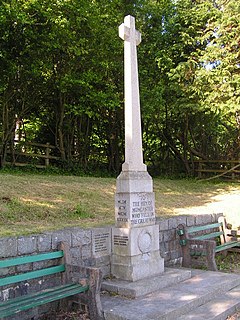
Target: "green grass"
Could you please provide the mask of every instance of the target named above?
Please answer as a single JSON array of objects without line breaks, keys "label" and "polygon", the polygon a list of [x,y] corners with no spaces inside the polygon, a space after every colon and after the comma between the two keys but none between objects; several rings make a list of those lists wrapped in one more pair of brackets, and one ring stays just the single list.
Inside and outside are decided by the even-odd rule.
[{"label": "green grass", "polygon": [[[2,172],[0,175],[0,236],[18,235],[42,232],[48,230],[58,229],[71,226],[90,227],[114,224],[114,199],[116,178],[110,178],[82,177],[74,176],[48,175],[13,173],[6,173]],[[159,179],[154,179],[154,188],[156,199],[156,216],[170,216],[175,214],[190,213],[193,208],[200,208],[205,207],[215,201],[214,198],[220,194],[228,194],[231,192],[239,192],[240,186],[235,184],[204,182],[198,182],[194,180],[183,180]]]},{"label": "green grass", "polygon": [[217,254],[216,257],[216,263],[219,271],[231,273],[235,273],[240,274],[240,256],[239,252],[228,252],[226,256],[223,254]]}]

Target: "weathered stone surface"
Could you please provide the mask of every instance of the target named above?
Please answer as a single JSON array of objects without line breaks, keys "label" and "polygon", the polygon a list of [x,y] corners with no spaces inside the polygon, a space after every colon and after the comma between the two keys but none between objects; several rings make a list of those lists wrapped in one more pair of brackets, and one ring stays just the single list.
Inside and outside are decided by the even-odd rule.
[{"label": "weathered stone surface", "polygon": [[135,281],[164,271],[164,259],[160,256],[159,247],[159,227],[156,223],[155,210],[155,196],[153,190],[153,184],[151,176],[148,174],[146,166],[143,161],[141,122],[140,107],[136,46],[141,42],[141,35],[135,28],[135,18],[129,15],[125,17],[124,22],[119,28],[119,35],[124,41],[124,72],[125,104],[125,161],[123,165],[121,174],[118,176],[116,184],[115,209],[115,227],[112,232],[112,263],[111,268],[112,274],[117,278],[131,281]]},{"label": "weathered stone surface", "polygon": [[154,225],[150,226],[135,228],[113,228],[113,241],[114,253],[123,256],[148,254],[152,251],[159,250],[159,243],[158,238],[159,240],[158,226]]},{"label": "weathered stone surface", "polygon": [[182,269],[166,269],[165,272],[157,276],[153,276],[148,278],[142,279],[135,282],[129,282],[121,280],[115,279],[108,279],[102,282],[102,289],[115,294],[126,297],[134,299],[135,298],[140,297],[145,295],[167,287],[185,280],[191,278],[191,271]]},{"label": "weathered stone surface", "polygon": [[176,229],[171,229],[167,231],[164,231],[163,234],[163,240],[164,242],[168,242],[176,239]]},{"label": "weathered stone surface", "polygon": [[158,221],[159,229],[161,231],[168,230],[169,228],[169,219],[164,219],[166,220],[162,220]]},{"label": "weathered stone surface", "polygon": [[92,232],[91,230],[75,229],[74,230],[72,233],[72,246],[75,247],[79,246],[80,245],[87,245],[91,244],[92,240]]},{"label": "weathered stone surface", "polygon": [[39,252],[44,252],[51,251],[52,245],[52,235],[50,234],[42,234],[37,237],[37,248]]},{"label": "weathered stone surface", "polygon": [[88,258],[90,257],[91,259],[92,248],[91,244],[87,245],[83,245],[81,249],[81,255],[83,260]]},{"label": "weathered stone surface", "polygon": [[170,218],[168,221],[169,229],[172,230],[170,229],[175,229],[177,226],[177,221],[175,217],[174,218]]},{"label": "weathered stone surface", "polygon": [[52,249],[56,250],[57,248],[57,247],[61,241],[68,243],[71,247],[72,246],[71,239],[72,241],[71,235],[72,235],[70,230],[68,229],[66,230],[54,231],[52,234]]},{"label": "weathered stone surface", "polygon": [[162,232],[160,232],[159,235],[159,243],[163,242],[164,237],[164,233]]},{"label": "weathered stone surface", "polygon": [[111,261],[111,256],[109,255],[105,256],[104,256],[97,258],[95,258],[95,263],[96,267],[107,265],[109,265]]},{"label": "weathered stone surface", "polygon": [[99,266],[97,267],[101,270],[103,277],[103,278],[108,277],[111,273],[111,265],[109,264],[109,265]]},{"label": "weathered stone surface", "polygon": [[179,217],[170,218],[169,221],[169,229],[176,229],[178,225],[184,223],[182,224],[186,224],[187,222],[187,216],[177,216]]},{"label": "weathered stone surface", "polygon": [[175,250],[171,250],[171,261],[175,261],[176,259],[180,258],[180,256],[179,251]]},{"label": "weathered stone surface", "polygon": [[142,172],[122,171],[118,177],[117,176],[116,184],[116,188],[117,192],[122,193],[128,193],[132,192],[134,193],[143,192],[148,193],[153,192],[153,183],[152,178],[147,171]]},{"label": "weathered stone surface", "polygon": [[20,272],[20,273],[34,270],[32,268],[32,263],[28,263],[26,264],[20,265],[16,267],[17,273]]},{"label": "weathered stone surface", "polygon": [[195,224],[195,219],[196,221],[195,216],[187,216],[187,226],[194,226]]},{"label": "weathered stone surface", "polygon": [[[77,265],[96,266],[102,269],[105,277],[110,275],[111,248],[110,244],[111,240],[108,242],[108,233],[111,229],[110,227],[93,229],[91,230],[85,230],[75,227],[75,228],[64,230],[58,232],[42,234],[34,236],[0,238],[0,258],[6,258],[23,254],[28,254],[48,251],[52,251],[51,238],[57,236],[55,243],[56,245],[60,239],[70,241],[72,247],[71,248],[72,262]],[[165,260],[165,266],[169,266],[173,265],[179,261],[181,261],[181,248],[178,243],[178,239],[175,239],[175,230],[173,229],[168,231],[164,230],[159,232],[159,248],[160,256]],[[94,254],[93,245],[93,237],[94,233],[98,235],[107,233],[106,237],[100,245],[106,246],[103,251]],[[12,268],[6,268],[1,270],[1,275],[13,274],[15,267]],[[195,226],[195,216],[187,216],[187,220],[189,225],[193,223]],[[217,221],[218,214],[211,214],[209,219],[213,219],[213,222]],[[39,268],[38,263],[33,263],[33,271]],[[84,250],[84,259],[82,259],[82,245],[87,245]],[[17,245],[19,243],[20,253],[17,252]],[[166,219],[167,223],[162,221],[165,226],[168,225],[168,219]],[[138,245],[135,237],[135,250]],[[76,237],[74,242],[72,234],[74,233]],[[91,234],[91,239],[89,244],[89,234]],[[176,219],[178,217],[172,217],[172,219]],[[161,226],[158,224],[157,229]],[[206,214],[204,220],[206,222]]]},{"label": "weathered stone surface", "polygon": [[2,238],[4,239],[0,239],[0,258],[2,258],[13,257],[17,255],[17,242],[16,238]]},{"label": "weathered stone surface", "polygon": [[202,225],[207,224],[212,222],[212,216],[210,215],[196,215],[196,225]]},{"label": "weathered stone surface", "polygon": [[81,252],[81,246],[77,246],[79,247],[72,247],[70,248],[71,262],[74,265],[79,265],[83,264]]},{"label": "weathered stone surface", "polygon": [[31,236],[29,237],[25,236],[27,237],[19,237],[17,240],[17,247],[18,255],[30,254],[36,252],[37,250],[37,236]]}]

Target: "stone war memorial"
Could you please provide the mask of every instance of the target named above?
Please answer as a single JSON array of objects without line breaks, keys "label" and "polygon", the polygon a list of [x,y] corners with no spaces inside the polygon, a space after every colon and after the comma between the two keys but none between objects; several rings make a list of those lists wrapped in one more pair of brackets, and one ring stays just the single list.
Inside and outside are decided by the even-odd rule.
[{"label": "stone war memorial", "polygon": [[117,278],[133,281],[161,273],[164,271],[164,260],[160,257],[159,248],[159,234],[158,227],[155,223],[155,201],[152,178],[147,172],[147,168],[143,161],[141,122],[139,90],[137,56],[137,46],[141,41],[141,34],[135,28],[135,18],[129,15],[125,17],[124,22],[119,28],[119,37],[124,40],[124,84],[125,106],[125,161],[122,166],[122,171],[117,179],[115,201],[115,227],[113,230],[113,241],[112,274]]},{"label": "stone war memorial", "polygon": [[119,26],[119,36],[124,42],[124,82],[125,110],[125,161],[122,165],[122,170],[116,181],[115,208],[115,227],[112,228],[112,242],[111,275],[113,279],[104,281],[102,288],[107,291],[116,293],[126,297],[135,298],[158,290],[168,284],[168,285],[190,277],[192,273],[188,270],[178,270],[173,272],[169,269],[165,270],[164,265],[164,259],[160,254],[159,224],[156,224],[155,209],[155,196],[153,190],[153,182],[152,178],[147,171],[147,167],[143,162],[141,122],[137,54],[137,46],[141,41],[141,33],[135,29],[135,18],[129,15],[124,18],[124,23]]}]

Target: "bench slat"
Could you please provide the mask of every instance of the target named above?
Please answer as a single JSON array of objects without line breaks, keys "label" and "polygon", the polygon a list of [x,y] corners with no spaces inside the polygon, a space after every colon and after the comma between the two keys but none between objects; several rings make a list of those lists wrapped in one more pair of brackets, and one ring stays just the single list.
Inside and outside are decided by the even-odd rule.
[{"label": "bench slat", "polygon": [[240,247],[240,242],[238,241],[230,241],[216,247],[215,252],[219,252],[225,250],[229,248],[238,247]]},{"label": "bench slat", "polygon": [[[40,299],[46,295],[46,293],[49,293],[49,295],[54,294],[55,290],[60,290],[65,291],[63,290],[68,290],[69,288],[74,286],[75,285],[71,283],[69,284],[63,285],[56,287],[48,289],[43,290],[39,292],[36,292],[20,296],[19,296],[15,298],[9,299],[1,303],[0,309],[0,313],[10,308],[13,308],[14,306],[18,306],[27,302],[28,302],[29,298],[29,296],[31,296],[31,300]],[[74,284],[77,285],[78,287],[78,284]]]},{"label": "bench slat", "polygon": [[62,250],[58,251],[52,252],[47,253],[31,255],[14,258],[12,258],[4,260],[0,260],[0,268],[2,268],[20,265],[28,263],[37,262],[51,259],[62,258],[64,254]]},{"label": "bench slat", "polygon": [[36,278],[43,276],[44,276],[66,271],[65,270],[65,265],[62,264],[57,266],[46,268],[39,270],[29,272],[17,275],[15,275],[3,278],[0,279],[0,286],[8,285],[11,284],[19,282]]},{"label": "bench slat", "polygon": [[207,234],[205,234],[191,238],[192,239],[199,240],[203,240],[215,238],[224,234],[223,231],[218,231],[220,232],[215,232]]},{"label": "bench slat", "polygon": [[187,229],[188,234],[191,234],[196,232],[203,231],[216,228],[222,227],[222,223],[214,223],[212,224],[200,226],[191,227]]},{"label": "bench slat", "polygon": [[[0,317],[6,317],[32,308],[38,306],[61,299],[80,293],[85,292],[90,288],[87,286],[82,286],[79,284],[71,284],[73,285],[61,286],[50,289],[47,290],[38,294],[28,295],[26,297],[23,301],[18,301],[21,300],[17,298],[11,300],[13,303],[11,307],[11,304],[7,306],[8,307],[4,310],[0,308]],[[15,299],[16,301],[18,303],[15,303]]]},{"label": "bench slat", "polygon": [[62,293],[70,289],[78,288],[80,284],[71,283],[67,283],[69,284],[62,285],[48,289],[43,290],[39,292],[36,292],[24,295],[14,298],[5,301],[1,303],[0,310],[0,314],[4,311],[14,307],[14,306],[18,306],[27,303],[31,298],[31,301],[36,301],[43,298],[44,296],[49,295],[47,296],[55,295],[56,290],[58,293],[62,292]]}]

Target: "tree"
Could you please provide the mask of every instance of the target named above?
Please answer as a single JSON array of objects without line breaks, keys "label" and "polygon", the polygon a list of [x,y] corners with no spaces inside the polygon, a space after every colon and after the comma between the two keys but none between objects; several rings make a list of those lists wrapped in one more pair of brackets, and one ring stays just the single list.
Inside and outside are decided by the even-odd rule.
[{"label": "tree", "polygon": [[160,0],[110,0],[91,1],[83,0],[43,0],[4,0],[0,9],[0,38],[1,54],[0,103],[2,128],[0,132],[3,161],[10,147],[14,159],[16,122],[23,124],[18,129],[24,139],[44,143],[49,142],[57,146],[62,165],[69,167],[77,166],[85,170],[93,168],[104,168],[112,172],[118,172],[123,161],[124,134],[123,111],[123,44],[118,35],[118,27],[126,14],[130,14],[136,16],[136,24],[142,35],[142,42],[138,49],[143,138],[145,161],[156,172],[165,173],[184,172],[191,174],[195,158],[207,158],[238,157],[239,116],[234,115],[239,113],[239,6],[231,0],[226,1]]}]

